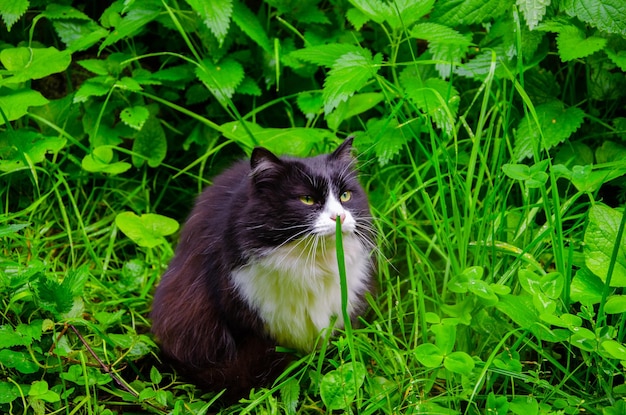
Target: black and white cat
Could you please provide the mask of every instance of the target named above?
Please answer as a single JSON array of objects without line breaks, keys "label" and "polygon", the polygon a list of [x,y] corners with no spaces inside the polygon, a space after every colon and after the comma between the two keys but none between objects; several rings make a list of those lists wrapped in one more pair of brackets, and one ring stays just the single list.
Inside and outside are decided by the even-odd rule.
[{"label": "black and white cat", "polygon": [[287,354],[274,351],[276,345],[307,352],[314,349],[320,333],[337,317],[337,326],[343,325],[340,286],[335,246],[336,217],[341,219],[348,288],[348,310],[352,319],[364,310],[364,296],[372,286],[374,237],[367,197],[358,181],[351,149],[353,139],[346,139],[333,153],[310,158],[278,157],[262,147],[255,149],[249,162],[239,162],[214,179],[214,183],[201,194],[183,229],[175,255],[155,292],[152,314],[153,330],[165,355],[178,369],[204,388],[219,390],[226,388],[229,396],[234,397],[254,387],[266,384],[279,375],[288,361]]}]

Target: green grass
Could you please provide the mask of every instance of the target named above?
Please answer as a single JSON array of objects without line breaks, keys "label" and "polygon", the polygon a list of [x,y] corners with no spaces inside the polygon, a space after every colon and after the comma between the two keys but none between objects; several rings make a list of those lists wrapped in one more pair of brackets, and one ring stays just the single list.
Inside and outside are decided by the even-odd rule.
[{"label": "green grass", "polygon": [[[29,12],[7,29],[9,10],[0,6],[3,17],[0,92],[0,295],[0,412],[11,414],[233,413],[294,414],[341,413],[378,414],[616,415],[626,413],[626,346],[624,232],[626,125],[624,119],[623,34],[598,9],[586,14],[563,3],[547,9],[542,28],[531,30],[524,2],[487,10],[482,2],[435,2],[424,10],[395,5],[399,20],[380,3],[303,1],[306,13],[281,2],[263,2],[259,10],[227,9],[230,30],[220,38],[219,21],[204,17],[187,2],[136,2],[96,6],[77,2],[63,13],[86,13],[74,20],[16,1]],[[363,186],[368,192],[378,234],[376,290],[360,323],[328,337],[317,351],[300,357],[270,388],[253,391],[237,405],[217,404],[218,395],[199,391],[161,363],[148,318],[154,289],[173,254],[178,235],[173,219],[182,225],[196,195],[224,168],[259,144],[301,156],[331,151],[342,137],[355,133]],[[32,45],[31,55],[48,63],[21,68],[19,45]],[[138,215],[154,226],[129,228],[123,216]],[[102,33],[89,45],[69,33]],[[41,90],[50,102],[32,105]],[[121,116],[138,108],[134,120]],[[49,49],[69,50],[71,66],[62,52]],[[573,40],[580,46],[564,49]]]}]

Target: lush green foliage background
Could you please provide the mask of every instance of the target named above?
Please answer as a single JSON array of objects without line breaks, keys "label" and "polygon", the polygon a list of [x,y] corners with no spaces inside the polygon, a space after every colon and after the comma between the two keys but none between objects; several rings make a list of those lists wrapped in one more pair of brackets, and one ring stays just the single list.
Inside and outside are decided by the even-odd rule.
[{"label": "lush green foliage background", "polygon": [[[3,209],[0,218],[0,413],[80,413],[314,413],[327,412],[438,414],[626,414],[626,317],[626,244],[623,207],[626,200],[626,18],[621,0],[419,0],[269,0],[243,3],[237,0],[120,0],[111,2],[0,0],[0,195]],[[319,351],[302,359],[269,390],[252,391],[249,398],[231,407],[220,406],[159,364],[147,318],[153,289],[173,253],[177,232],[197,193],[227,164],[261,144],[277,152],[304,156],[329,151],[348,134],[353,134],[379,232],[379,291],[360,327],[339,335]]]}]

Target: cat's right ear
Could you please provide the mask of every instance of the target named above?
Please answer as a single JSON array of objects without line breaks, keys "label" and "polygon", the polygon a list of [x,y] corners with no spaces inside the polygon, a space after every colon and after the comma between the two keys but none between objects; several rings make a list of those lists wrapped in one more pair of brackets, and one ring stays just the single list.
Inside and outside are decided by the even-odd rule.
[{"label": "cat's right ear", "polygon": [[258,182],[266,181],[279,175],[284,171],[284,163],[275,155],[270,151],[262,147],[258,147],[253,150],[250,161],[251,171],[251,176]]}]

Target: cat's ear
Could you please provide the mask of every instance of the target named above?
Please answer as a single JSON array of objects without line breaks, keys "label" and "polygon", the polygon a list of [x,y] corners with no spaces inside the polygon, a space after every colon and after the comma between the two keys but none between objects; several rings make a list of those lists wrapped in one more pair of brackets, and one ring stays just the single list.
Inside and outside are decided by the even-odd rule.
[{"label": "cat's ear", "polygon": [[351,153],[353,147],[352,146],[354,136],[349,136],[351,137],[346,138],[332,154],[331,152],[330,158],[342,161],[348,163],[354,162],[354,158]]},{"label": "cat's ear", "polygon": [[276,176],[278,174],[282,173],[284,169],[284,163],[275,155],[270,151],[262,147],[258,147],[253,150],[250,161],[251,171],[251,176],[259,181],[264,179],[266,180]]}]

